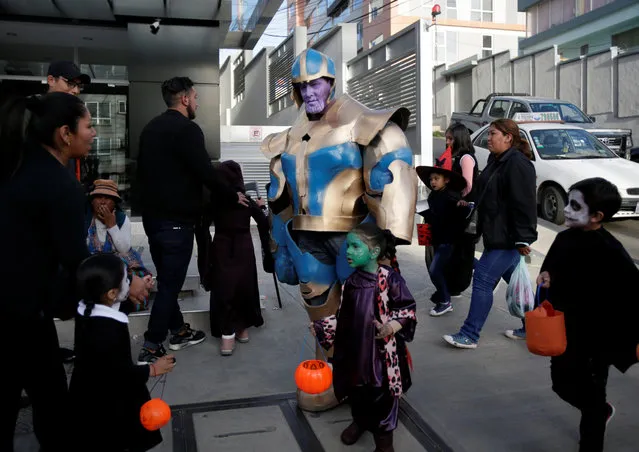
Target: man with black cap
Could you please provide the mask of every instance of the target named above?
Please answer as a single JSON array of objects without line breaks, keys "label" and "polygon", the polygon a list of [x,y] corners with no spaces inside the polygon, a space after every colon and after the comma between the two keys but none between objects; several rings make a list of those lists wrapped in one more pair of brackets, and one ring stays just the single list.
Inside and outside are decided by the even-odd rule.
[{"label": "man with black cap", "polygon": [[70,94],[77,95],[81,92],[83,85],[89,84],[91,80],[89,76],[81,72],[77,65],[70,61],[55,61],[50,64],[47,75],[48,93],[57,92],[64,92]]}]

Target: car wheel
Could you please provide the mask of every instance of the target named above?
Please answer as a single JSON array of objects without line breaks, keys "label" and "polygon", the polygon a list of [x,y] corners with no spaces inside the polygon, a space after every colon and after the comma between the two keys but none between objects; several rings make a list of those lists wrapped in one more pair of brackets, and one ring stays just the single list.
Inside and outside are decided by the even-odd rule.
[{"label": "car wheel", "polygon": [[564,224],[564,217],[565,197],[562,190],[553,186],[545,188],[542,193],[541,206],[541,217],[546,220],[556,224]]}]

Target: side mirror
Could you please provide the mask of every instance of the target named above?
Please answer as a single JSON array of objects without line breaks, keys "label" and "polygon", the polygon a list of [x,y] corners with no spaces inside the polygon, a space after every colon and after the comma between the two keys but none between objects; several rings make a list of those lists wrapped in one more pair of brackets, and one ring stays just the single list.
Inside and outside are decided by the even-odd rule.
[{"label": "side mirror", "polygon": [[596,117],[594,116],[589,116],[589,118],[594,124],[596,121]]}]

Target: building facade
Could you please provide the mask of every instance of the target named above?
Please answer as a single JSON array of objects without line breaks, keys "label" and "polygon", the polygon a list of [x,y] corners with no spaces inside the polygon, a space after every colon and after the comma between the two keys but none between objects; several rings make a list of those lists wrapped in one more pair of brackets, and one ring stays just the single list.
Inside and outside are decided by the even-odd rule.
[{"label": "building facade", "polygon": [[639,47],[639,2],[635,0],[519,0],[519,11],[526,14],[526,24],[527,38],[520,42],[520,48],[523,53],[528,54],[557,45],[561,60],[569,60],[616,47],[620,53],[627,52]]},{"label": "building facade", "polygon": [[343,22],[357,23],[357,43],[359,51],[367,50],[399,32],[421,18],[431,19],[431,10],[435,4],[439,5],[442,13],[437,17],[433,52],[434,64],[451,64],[472,56],[485,57],[506,50],[516,50],[520,39],[525,37],[525,14],[518,12],[517,0],[438,0],[438,2],[423,0],[311,0],[288,0],[287,16],[289,33],[297,26],[307,26],[310,45],[327,33],[334,25]]}]

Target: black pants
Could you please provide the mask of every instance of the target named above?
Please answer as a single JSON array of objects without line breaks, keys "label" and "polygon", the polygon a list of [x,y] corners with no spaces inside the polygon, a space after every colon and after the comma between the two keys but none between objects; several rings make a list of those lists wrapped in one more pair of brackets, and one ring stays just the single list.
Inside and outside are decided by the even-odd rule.
[{"label": "black pants", "polygon": [[359,427],[376,434],[392,432],[396,429],[398,417],[399,399],[391,395],[389,390],[381,387],[359,386],[354,388],[350,391],[348,399],[351,409],[353,420]]},{"label": "black pants", "polygon": [[156,268],[157,276],[158,291],[152,306],[148,328],[145,334],[145,340],[154,344],[161,344],[166,339],[168,330],[177,331],[184,323],[183,317],[178,304],[178,297],[185,280],[193,249],[194,235],[194,226],[167,220],[157,220],[143,219],[144,230],[148,237],[151,256]]},{"label": "black pants", "polygon": [[67,404],[67,380],[59,349],[59,343],[53,318],[42,316],[30,321],[6,321],[9,331],[5,331],[6,336],[21,338],[3,350],[3,360],[9,364],[4,375],[5,382],[0,387],[0,452],[12,452],[17,417],[20,408],[22,389],[28,394],[32,406],[34,430],[43,452],[65,450],[68,442],[69,417],[66,411]]},{"label": "black pants", "polygon": [[553,390],[564,400],[581,411],[580,434],[580,452],[603,452],[604,435],[608,411],[606,404],[606,388],[608,376],[609,366],[600,359],[572,350],[568,349],[562,356],[551,358],[551,376]]}]

